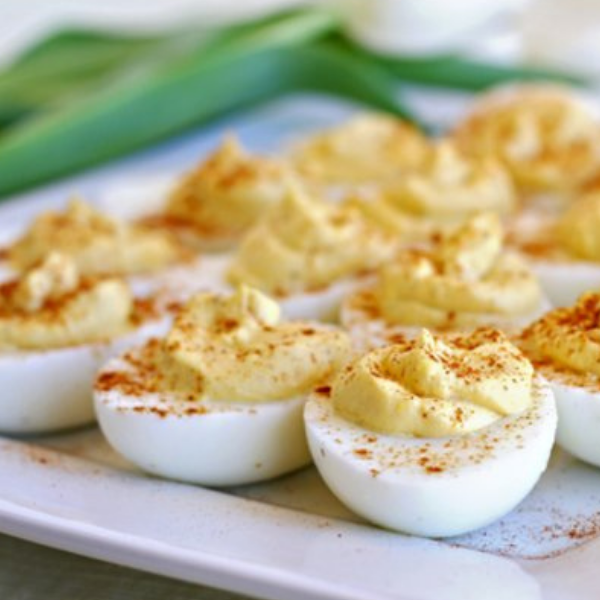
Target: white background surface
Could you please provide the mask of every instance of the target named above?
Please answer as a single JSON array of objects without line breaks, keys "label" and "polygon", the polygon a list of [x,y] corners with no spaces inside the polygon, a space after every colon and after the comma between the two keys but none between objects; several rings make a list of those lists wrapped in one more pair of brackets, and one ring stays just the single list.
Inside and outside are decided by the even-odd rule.
[{"label": "white background surface", "polygon": [[431,52],[457,49],[505,61],[518,57],[600,76],[600,2],[596,0],[126,0],[0,0],[0,65],[7,62],[26,46],[55,28],[70,26],[85,26],[138,31],[154,31],[172,27],[230,21],[257,14],[273,8],[312,3],[333,6],[345,16],[349,33],[378,48],[411,52]]}]

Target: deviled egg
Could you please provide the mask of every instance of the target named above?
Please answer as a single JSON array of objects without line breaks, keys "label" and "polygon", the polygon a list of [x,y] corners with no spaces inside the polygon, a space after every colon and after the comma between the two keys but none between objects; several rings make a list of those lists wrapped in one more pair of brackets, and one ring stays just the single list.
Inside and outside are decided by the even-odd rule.
[{"label": "deviled egg", "polygon": [[290,160],[292,164],[301,175],[309,180],[325,185],[353,185],[380,183],[391,177],[396,177],[419,166],[425,157],[429,143],[426,137],[414,127],[406,122],[388,115],[372,113],[358,116],[338,126],[310,136],[298,142],[292,150]]},{"label": "deviled egg", "polygon": [[247,234],[232,259],[227,275],[231,283],[250,285],[274,296],[279,300],[284,314],[291,319],[335,320],[343,297],[360,284],[367,274],[390,257],[397,246],[396,238],[382,231],[365,220],[359,211],[345,206],[329,203],[310,195],[302,189],[295,186],[290,188],[283,201]]},{"label": "deviled egg", "polygon": [[600,467],[600,293],[588,293],[581,296],[574,306],[555,309],[524,330],[520,338],[520,345],[543,377],[547,380],[555,395],[559,419],[557,434],[557,443],[580,459]]},{"label": "deviled egg", "polygon": [[411,242],[421,240],[436,229],[451,227],[471,216],[482,211],[492,211],[503,216],[511,214],[516,207],[517,199],[512,180],[503,166],[494,157],[472,157],[463,152],[450,140],[443,140],[430,146],[421,165],[412,171],[382,184],[376,193],[350,197],[347,201],[362,210],[365,216],[386,230],[394,233]]},{"label": "deviled egg", "polygon": [[51,252],[56,251],[70,258],[75,264],[79,273],[85,276],[127,276],[134,288],[144,294],[160,286],[162,275],[183,265],[189,270],[197,267],[198,258],[167,233],[155,231],[143,226],[128,223],[102,213],[81,199],[72,199],[64,210],[44,212],[37,216],[25,232],[8,247],[7,254],[9,264],[18,272],[22,272],[38,264]]},{"label": "deviled egg", "polygon": [[460,331],[472,329],[485,324],[510,331],[521,327],[539,317],[548,307],[536,278],[524,261],[518,255],[503,251],[503,229],[498,216],[493,213],[482,213],[471,218],[452,231],[440,234],[429,248],[410,248],[402,250],[388,263],[380,267],[376,281],[349,295],[343,302],[341,313],[341,324],[349,330],[360,348],[368,348],[383,344],[400,336],[413,336],[422,326],[441,331]]},{"label": "deviled egg", "polygon": [[600,122],[598,118],[598,108],[585,101],[569,88],[552,85],[535,84],[514,86],[493,91],[477,100],[472,110],[458,126],[454,135],[459,145],[466,151],[478,156],[494,156],[506,166],[520,190],[527,195],[551,194],[559,200],[580,187],[600,168]]},{"label": "deviled egg", "polygon": [[573,201],[564,213],[558,217],[551,215],[532,217],[528,223],[522,220],[519,230],[513,231],[511,243],[525,257],[538,277],[542,286],[554,306],[567,306],[573,304],[583,292],[600,288],[600,201],[600,190],[588,193]]},{"label": "deviled egg", "polygon": [[213,486],[236,485],[269,479],[299,468],[310,462],[302,418],[303,407],[310,390],[323,384],[350,358],[350,340],[344,332],[322,325],[299,322],[281,322],[277,303],[255,290],[242,287],[229,297],[206,293],[195,296],[182,309],[167,337],[153,340],[111,361],[101,370],[95,385],[95,404],[100,426],[110,444],[121,454],[146,471],[165,477]]},{"label": "deviled egg", "polygon": [[165,330],[167,321],[159,315],[150,298],[135,300],[127,284],[119,278],[84,277],[79,274],[75,262],[67,256],[51,253],[39,267],[26,271],[20,278],[0,284],[0,378],[3,390],[0,402],[0,431],[14,433],[38,433],[82,425],[94,421],[92,386],[97,369],[110,356]]},{"label": "deviled egg", "polygon": [[414,340],[376,349],[357,359],[337,375],[329,389],[312,395],[305,408],[305,425],[313,459],[325,482],[339,499],[356,513],[381,526],[415,535],[438,537],[460,535],[487,525],[508,513],[529,493],[545,470],[554,440],[557,416],[552,393],[520,351],[500,331],[477,330],[470,335],[435,339],[426,329]]},{"label": "deviled egg", "polygon": [[181,179],[170,194],[162,213],[148,217],[144,222],[162,227],[174,233],[182,240],[193,248],[209,251],[225,250],[235,245],[247,230],[259,220],[267,210],[281,201],[286,192],[287,186],[294,177],[291,168],[279,160],[251,154],[244,150],[236,138],[229,135],[216,151]]},{"label": "deviled egg", "polygon": [[190,257],[170,236],[117,220],[100,212],[82,200],[73,198],[64,210],[45,212],[36,217],[29,227],[8,249],[8,259],[15,269],[22,272],[39,263],[52,251],[59,252],[74,261],[79,272],[88,276],[104,275],[125,276],[156,272]]}]

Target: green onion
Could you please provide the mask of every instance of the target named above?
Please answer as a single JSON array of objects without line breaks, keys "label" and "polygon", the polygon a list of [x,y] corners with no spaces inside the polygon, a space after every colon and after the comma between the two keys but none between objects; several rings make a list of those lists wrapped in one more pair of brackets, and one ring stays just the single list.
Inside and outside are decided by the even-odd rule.
[{"label": "green onion", "polygon": [[582,80],[553,71],[492,65],[454,56],[407,58],[377,54],[361,48],[343,36],[339,21],[331,14],[316,8],[285,12],[246,23],[218,29],[172,32],[164,35],[142,37],[85,31],[65,31],[41,41],[0,75],[0,196],[119,157],[219,116],[295,91],[310,90],[346,97],[415,122],[400,96],[402,82],[475,91],[507,81],[548,79],[579,84]]},{"label": "green onion", "polygon": [[38,121],[9,135],[0,146],[0,196],[55,177],[81,169],[127,153],[221,114],[252,105],[277,95],[302,90],[312,90],[339,94],[356,99],[407,118],[412,116],[399,100],[395,78],[367,59],[358,61],[335,46],[323,44],[311,46],[241,49],[216,56],[197,65],[193,63],[134,89],[125,90],[79,109]]},{"label": "green onion", "polygon": [[546,81],[583,86],[587,83],[584,78],[554,70],[529,67],[516,67],[483,62],[453,55],[418,58],[406,58],[378,55],[377,58],[382,66],[388,69],[403,81],[425,85],[473,91],[480,91],[493,86],[516,81]]},{"label": "green onion", "polygon": [[146,54],[156,41],[144,40],[135,38],[121,39],[108,35],[104,36],[90,32],[63,32],[47,39],[24,55],[8,69],[0,74],[0,111],[12,112],[17,108],[28,114],[58,105],[69,96],[73,96],[86,86],[96,85],[97,90],[103,78],[130,63],[132,59]]},{"label": "green onion", "polygon": [[140,82],[190,55],[197,61],[213,52],[240,42],[255,44],[261,44],[260,35],[267,35],[269,44],[276,45],[278,35],[283,43],[297,32],[308,31],[312,28],[325,33],[337,24],[328,13],[295,11],[271,16],[247,23],[214,30],[175,31],[161,36],[148,37],[128,36],[82,30],[67,30],[51,36],[27,52],[8,69],[0,74],[0,124],[14,122],[21,117],[52,111],[96,96],[99,90],[116,89],[123,83]]},{"label": "green onion", "polygon": [[312,39],[317,39],[336,26],[334,19],[323,12],[291,13],[264,21],[253,27],[240,27],[235,36],[226,37],[208,51],[202,42],[195,51],[144,78],[132,81],[63,110],[29,120],[24,125],[9,129],[0,145],[0,195],[113,158],[218,115],[271,97],[289,83],[274,66],[278,65],[270,56],[287,47],[301,46]]}]

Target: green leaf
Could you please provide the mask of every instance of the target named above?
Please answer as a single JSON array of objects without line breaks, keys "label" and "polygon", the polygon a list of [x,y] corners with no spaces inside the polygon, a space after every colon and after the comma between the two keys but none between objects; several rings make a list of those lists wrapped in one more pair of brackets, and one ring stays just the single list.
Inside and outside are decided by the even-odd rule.
[{"label": "green leaf", "polygon": [[109,35],[91,34],[87,37],[80,33],[74,37],[61,35],[32,54],[26,56],[0,75],[0,109],[6,105],[23,107],[31,112],[49,110],[76,100],[87,94],[114,84],[125,78],[139,77],[150,71],[155,70],[174,58],[184,56],[192,44],[199,47],[201,35],[160,38],[149,39],[135,38],[118,38]]},{"label": "green leaf", "polygon": [[408,58],[370,54],[374,58],[378,60],[382,66],[388,69],[403,81],[431,86],[465,90],[476,92],[498,85],[512,82],[535,81],[549,81],[580,86],[589,84],[584,78],[556,70],[521,66],[509,66],[494,64],[453,55],[434,56],[421,58]]},{"label": "green leaf", "polygon": [[342,37],[337,19],[324,10],[307,9],[281,13],[250,22],[218,30],[176,32],[148,39],[80,31],[64,32],[48,39],[24,55],[12,69],[0,74],[0,191],[2,195],[121,156],[216,117],[294,91],[313,90],[361,101],[372,107],[414,120],[399,96],[399,83],[406,82],[476,91],[503,82],[542,79],[578,84],[581,80],[561,73],[537,69],[501,67],[454,56],[404,58],[373,53]]},{"label": "green leaf", "polygon": [[285,93],[302,90],[312,90],[344,95],[407,118],[412,117],[399,98],[395,78],[367,59],[360,61],[334,45],[318,44],[313,45],[262,47],[253,50],[240,46],[237,52],[228,52],[172,72],[167,75],[65,114],[39,120],[7,137],[0,147],[0,196],[125,154],[217,116]]},{"label": "green leaf", "polygon": [[289,53],[280,51],[320,38],[336,27],[335,20],[322,12],[304,11],[270,19],[255,28],[245,27],[226,42],[208,52],[199,49],[180,60],[170,63],[149,76],[109,90],[77,105],[52,114],[29,120],[23,125],[9,130],[0,144],[0,194],[5,194],[124,154],[218,115],[274,96],[292,85],[287,69],[293,69],[293,59]]},{"label": "green leaf", "polygon": [[279,43],[273,36],[278,35],[283,43],[291,36],[320,28],[325,32],[338,25],[332,16],[322,11],[297,10],[280,13],[238,25],[217,29],[201,29],[172,31],[163,35],[147,37],[129,36],[86,30],[67,30],[50,36],[24,54],[10,67],[0,74],[0,120],[3,113],[11,114],[11,122],[20,117],[48,111],[84,100],[108,89],[113,89],[125,82],[140,81],[171,65],[175,61],[182,61],[187,55],[192,60],[240,42],[256,45],[261,43],[260,35],[267,35],[266,44]]}]

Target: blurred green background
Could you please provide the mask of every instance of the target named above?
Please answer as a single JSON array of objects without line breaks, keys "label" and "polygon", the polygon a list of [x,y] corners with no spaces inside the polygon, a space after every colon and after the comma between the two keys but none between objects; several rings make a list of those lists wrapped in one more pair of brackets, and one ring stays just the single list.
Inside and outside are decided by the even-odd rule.
[{"label": "blurred green background", "polygon": [[[521,58],[500,61],[491,59],[481,49],[481,42],[497,41],[490,29],[490,22],[505,28],[510,15],[488,10],[489,15],[460,14],[461,1],[454,5],[455,16],[435,13],[444,5],[433,0],[422,0],[433,12],[415,15],[413,0],[406,11],[398,0],[365,1],[351,0],[334,3],[319,3],[263,13],[247,20],[196,18],[143,32],[113,25],[94,28],[56,24],[47,33],[18,49],[0,72],[0,198],[130,153],[227,113],[298,91],[314,91],[356,100],[374,109],[390,112],[429,128],[412,114],[402,100],[402,86],[415,85],[477,91],[506,82],[543,79],[585,85],[585,76],[563,68],[527,65]],[[417,20],[418,37],[411,28],[410,18]],[[364,15],[365,5],[374,14]]]}]

